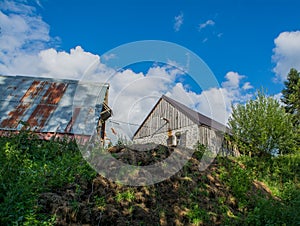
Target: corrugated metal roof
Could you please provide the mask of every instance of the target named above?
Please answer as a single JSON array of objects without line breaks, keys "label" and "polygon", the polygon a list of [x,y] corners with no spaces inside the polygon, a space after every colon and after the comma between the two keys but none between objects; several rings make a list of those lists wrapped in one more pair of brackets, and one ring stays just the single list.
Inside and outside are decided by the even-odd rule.
[{"label": "corrugated metal roof", "polygon": [[107,83],[91,83],[81,82],[74,80],[62,80],[58,79],[42,78],[23,76],[0,76],[0,130],[19,130],[25,125],[21,122],[27,122],[31,129],[40,132],[72,133],[77,134],[91,135],[94,131],[97,125],[102,109],[104,99],[109,86]]}]

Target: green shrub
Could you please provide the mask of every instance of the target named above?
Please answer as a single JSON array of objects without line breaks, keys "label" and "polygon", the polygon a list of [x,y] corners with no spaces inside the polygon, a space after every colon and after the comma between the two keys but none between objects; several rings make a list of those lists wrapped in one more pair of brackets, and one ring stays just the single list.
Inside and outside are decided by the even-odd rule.
[{"label": "green shrub", "polygon": [[70,183],[74,183],[78,175],[85,175],[81,178],[88,180],[94,177],[96,174],[85,161],[82,157],[75,143],[66,139],[59,140],[45,141],[38,139],[38,137],[28,131],[21,131],[20,134],[13,134],[9,137],[0,137],[0,225],[11,225],[15,224],[34,225],[51,225],[55,220],[55,216],[46,216],[38,213],[40,208],[37,202],[39,194],[50,190],[54,188],[59,188]]}]

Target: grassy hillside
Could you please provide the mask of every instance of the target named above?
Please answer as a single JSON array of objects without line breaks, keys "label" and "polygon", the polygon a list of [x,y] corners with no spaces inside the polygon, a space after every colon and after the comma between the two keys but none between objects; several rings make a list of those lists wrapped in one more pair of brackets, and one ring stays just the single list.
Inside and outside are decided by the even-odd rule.
[{"label": "grassy hillside", "polygon": [[[198,168],[201,150],[196,151],[191,159],[177,174],[162,182],[151,186],[137,187],[124,186],[110,181],[95,173],[84,160],[75,144],[66,140],[60,141],[41,141],[26,132],[8,138],[0,137],[0,225],[146,225],[300,225],[300,155],[281,156],[268,159],[243,157],[237,158],[229,158],[217,157],[207,170],[203,172],[199,172]],[[119,148],[117,152],[126,152],[126,149]]]}]

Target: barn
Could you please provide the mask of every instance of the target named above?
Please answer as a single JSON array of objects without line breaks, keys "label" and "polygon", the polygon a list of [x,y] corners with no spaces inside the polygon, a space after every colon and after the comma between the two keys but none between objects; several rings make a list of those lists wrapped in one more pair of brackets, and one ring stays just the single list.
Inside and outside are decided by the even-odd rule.
[{"label": "barn", "polygon": [[102,142],[104,142],[105,136],[105,122],[111,115],[111,110],[108,106],[108,96],[109,84],[105,83],[96,83],[82,82],[75,80],[44,78],[25,76],[6,76],[0,75],[0,135],[7,135],[11,133],[17,133],[21,130],[26,128],[37,134],[40,138],[48,140],[52,137],[62,137],[66,136],[74,138],[78,141],[84,143],[96,134],[100,136]]},{"label": "barn", "polygon": [[156,143],[171,146],[181,146],[194,149],[198,142],[214,150],[224,146],[224,131],[227,130],[226,126],[200,113],[195,111],[167,96],[163,95],[158,101],[141,125],[134,134],[133,139],[134,143]]}]

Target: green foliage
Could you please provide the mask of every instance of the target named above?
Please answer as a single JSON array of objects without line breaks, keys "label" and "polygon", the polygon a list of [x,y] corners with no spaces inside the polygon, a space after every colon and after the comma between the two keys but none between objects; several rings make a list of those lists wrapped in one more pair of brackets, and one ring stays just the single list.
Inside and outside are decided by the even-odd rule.
[{"label": "green foliage", "polygon": [[287,77],[287,79],[284,83],[285,87],[282,91],[282,97],[281,101],[285,104],[285,109],[287,113],[291,114],[291,115],[293,119],[294,129],[296,136],[296,140],[298,147],[300,144],[300,74],[297,70],[292,68],[289,73]]},{"label": "green foliage", "polygon": [[198,140],[195,146],[195,150],[194,155],[198,160],[202,160],[201,159],[206,151],[207,151],[207,147],[199,142]]},{"label": "green foliage", "polygon": [[94,199],[95,199],[95,203],[96,207],[100,210],[103,210],[106,206],[106,200],[105,196],[102,196],[98,197],[100,196],[95,196]]},{"label": "green foliage", "polygon": [[279,198],[266,198],[262,196],[250,197],[253,200],[246,206],[249,208],[246,214],[245,223],[243,224],[250,225],[296,225],[300,220],[299,210],[300,208],[300,183],[299,185],[300,177],[300,157],[299,153],[294,155],[288,155],[273,157],[269,159],[251,158],[245,156],[239,159],[240,162],[247,166],[246,170],[252,175],[252,178],[265,182],[271,190],[273,194]]},{"label": "green foliage", "polygon": [[294,122],[296,125],[300,125],[300,74],[297,70],[292,68],[289,73],[287,77],[287,81],[284,82],[285,86],[285,87],[282,91],[283,96],[281,100],[285,105],[286,112],[291,113],[294,117]]},{"label": "green foliage", "polygon": [[119,202],[126,201],[131,202],[135,199],[135,195],[133,190],[129,189],[123,192],[118,192],[116,195],[116,201]]},{"label": "green foliage", "polygon": [[66,139],[58,141],[43,141],[33,134],[28,131],[22,131],[17,135],[12,134],[10,137],[0,137],[0,225],[24,224],[25,225],[51,225],[55,220],[55,216],[47,216],[38,214],[40,208],[37,202],[40,193],[56,189],[62,186],[70,183],[74,183],[78,175],[86,175],[82,179],[89,180],[95,176],[95,172],[90,167],[83,159],[75,143]]},{"label": "green foliage", "polygon": [[248,192],[251,188],[253,180],[253,176],[251,175],[251,171],[249,171],[245,168],[243,168],[239,165],[228,162],[227,159],[221,159],[220,157],[219,161],[222,161],[224,166],[224,167],[219,168],[221,169],[220,175],[220,179],[224,182],[229,186],[232,193],[237,199],[241,210],[248,204],[249,200]]},{"label": "green foliage", "polygon": [[262,181],[266,181],[271,189],[273,187],[279,190],[283,188],[283,184],[291,182],[295,183],[300,180],[300,154],[293,154],[285,155],[274,157],[267,159],[262,159],[258,157],[254,157],[250,158],[246,156],[239,157],[239,160],[250,169],[251,169],[251,173],[252,177],[258,180]]},{"label": "green foliage", "polygon": [[244,105],[240,104],[234,107],[232,115],[229,119],[229,125],[231,129],[234,141],[237,145],[239,150],[243,153],[258,156],[263,156],[275,154],[284,154],[294,152],[296,148],[294,128],[292,123],[292,119],[291,115],[287,114],[284,109],[279,103],[278,101],[271,97],[268,97],[261,92],[258,92],[254,100],[250,100]]},{"label": "green foliage", "polygon": [[295,189],[293,185],[291,190],[287,189],[283,189],[283,193],[290,193],[290,200],[283,199],[282,201],[271,199],[261,199],[263,198],[258,199],[253,210],[249,211],[249,213],[245,221],[246,225],[258,225],[256,226],[265,225],[299,225],[300,219],[299,211],[300,207],[300,194],[299,187]]},{"label": "green foliage", "polygon": [[192,223],[194,225],[203,225],[204,222],[209,220],[209,216],[206,210],[199,207],[198,204],[193,204],[191,209],[188,211],[187,216],[191,224]]}]

